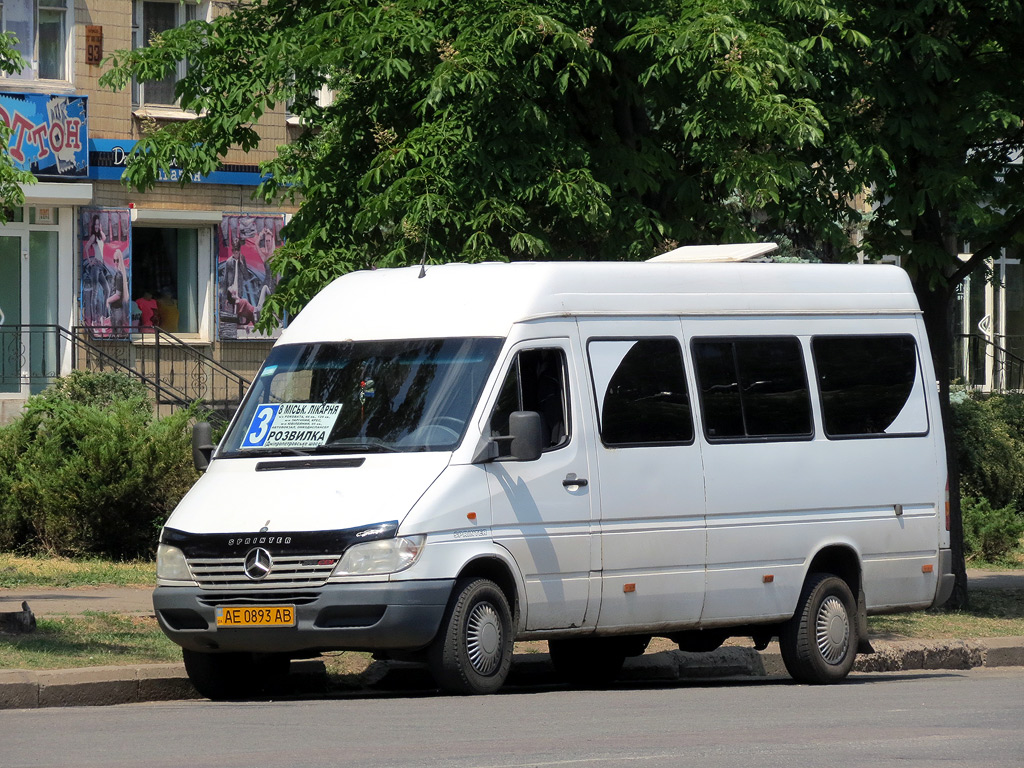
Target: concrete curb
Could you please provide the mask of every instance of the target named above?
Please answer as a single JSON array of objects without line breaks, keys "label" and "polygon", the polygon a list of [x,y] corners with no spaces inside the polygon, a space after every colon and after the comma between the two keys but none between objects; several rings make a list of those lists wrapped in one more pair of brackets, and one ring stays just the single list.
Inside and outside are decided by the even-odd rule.
[{"label": "concrete curb", "polygon": [[[158,664],[121,667],[102,667],[40,671],[12,670],[0,671],[0,710],[49,707],[90,706],[201,698],[192,687],[181,664]],[[876,653],[859,656],[854,671],[866,673],[917,670],[963,670],[978,667],[1024,666],[1024,637],[970,640],[907,641],[875,641]],[[776,643],[763,652],[747,647],[727,646],[705,655],[674,650],[648,654],[626,660],[619,682],[670,682],[689,679],[782,676],[786,674]],[[422,666],[395,662],[375,662],[360,677],[364,690],[411,690],[433,687]],[[516,654],[509,683],[513,685],[552,684],[555,680],[547,653]],[[324,665],[318,661],[296,661],[291,665],[297,693],[325,692],[328,687]]]}]

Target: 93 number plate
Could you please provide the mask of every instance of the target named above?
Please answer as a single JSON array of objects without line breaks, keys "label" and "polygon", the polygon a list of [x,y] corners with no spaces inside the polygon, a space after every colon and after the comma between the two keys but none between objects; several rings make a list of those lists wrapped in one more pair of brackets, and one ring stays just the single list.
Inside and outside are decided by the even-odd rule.
[{"label": "93 number plate", "polygon": [[296,625],[295,611],[294,606],[265,606],[255,607],[223,606],[216,609],[216,622],[218,627],[242,627],[265,626],[292,627]]}]

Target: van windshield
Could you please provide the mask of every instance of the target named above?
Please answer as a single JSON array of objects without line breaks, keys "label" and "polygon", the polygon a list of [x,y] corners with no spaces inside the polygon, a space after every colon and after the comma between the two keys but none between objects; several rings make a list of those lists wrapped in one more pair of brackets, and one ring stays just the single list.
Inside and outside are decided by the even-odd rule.
[{"label": "van windshield", "polygon": [[499,338],[450,338],[285,345],[274,348],[262,367],[222,445],[219,457],[453,450],[461,442],[474,407],[503,343]]}]

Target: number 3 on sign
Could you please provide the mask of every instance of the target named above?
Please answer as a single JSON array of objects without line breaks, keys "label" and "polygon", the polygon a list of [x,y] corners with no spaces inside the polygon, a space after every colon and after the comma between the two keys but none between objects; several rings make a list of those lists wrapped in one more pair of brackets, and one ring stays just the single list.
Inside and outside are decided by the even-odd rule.
[{"label": "number 3 on sign", "polygon": [[278,410],[280,406],[265,404],[258,406],[242,443],[242,447],[260,447],[264,445]]}]

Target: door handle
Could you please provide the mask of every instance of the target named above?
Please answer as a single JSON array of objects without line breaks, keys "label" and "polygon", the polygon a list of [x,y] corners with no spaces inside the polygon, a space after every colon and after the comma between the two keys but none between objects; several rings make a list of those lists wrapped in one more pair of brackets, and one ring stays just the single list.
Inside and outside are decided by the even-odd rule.
[{"label": "door handle", "polygon": [[578,478],[575,473],[569,473],[562,482],[563,486],[568,488],[573,486],[580,487],[588,486],[588,480],[584,478]]}]

